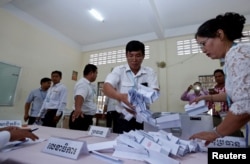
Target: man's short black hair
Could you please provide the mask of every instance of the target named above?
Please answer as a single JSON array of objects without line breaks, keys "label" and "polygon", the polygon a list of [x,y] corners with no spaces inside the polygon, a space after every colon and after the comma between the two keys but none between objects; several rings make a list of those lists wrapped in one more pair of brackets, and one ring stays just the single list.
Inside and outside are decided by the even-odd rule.
[{"label": "man's short black hair", "polygon": [[221,69],[217,69],[214,71],[214,75],[219,72],[220,74],[221,72],[224,76],[224,71]]},{"label": "man's short black hair", "polygon": [[92,64],[87,64],[84,69],[83,72],[83,74],[84,76],[89,74],[91,72],[96,72],[97,70],[97,66]]},{"label": "man's short black hair", "polygon": [[45,77],[40,80],[40,84],[47,82],[51,82],[51,79],[46,77]]},{"label": "man's short black hair", "polygon": [[126,46],[126,54],[127,52],[136,51],[141,51],[144,56],[145,52],[145,46],[142,42],[135,40],[131,40],[133,41],[128,42]]},{"label": "man's short black hair", "polygon": [[56,70],[52,72],[51,75],[56,74],[58,74],[61,78],[62,76],[62,72],[57,70]]}]

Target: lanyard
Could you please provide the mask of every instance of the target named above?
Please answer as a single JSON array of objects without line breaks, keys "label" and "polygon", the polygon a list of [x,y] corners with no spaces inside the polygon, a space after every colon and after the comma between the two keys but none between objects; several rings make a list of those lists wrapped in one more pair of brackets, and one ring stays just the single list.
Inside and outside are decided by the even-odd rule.
[{"label": "lanyard", "polygon": [[46,91],[44,91],[40,90],[40,95],[41,93],[42,100],[44,100],[46,96]]},{"label": "lanyard", "polygon": [[126,73],[131,80],[132,82],[133,80],[134,86],[133,84],[133,89],[137,89],[137,78],[135,77],[133,77],[132,72],[131,70],[127,71]]}]

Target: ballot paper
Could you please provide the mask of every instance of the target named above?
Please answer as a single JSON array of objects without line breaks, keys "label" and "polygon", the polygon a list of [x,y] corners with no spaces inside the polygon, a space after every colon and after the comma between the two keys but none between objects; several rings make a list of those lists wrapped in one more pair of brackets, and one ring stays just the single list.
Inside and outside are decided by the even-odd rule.
[{"label": "ballot paper", "polygon": [[28,146],[38,143],[45,141],[47,139],[39,139],[34,141],[28,138],[23,141],[16,141],[8,142],[1,150],[0,148],[0,152],[6,152],[14,150]]},{"label": "ballot paper", "polygon": [[186,104],[184,107],[186,113],[191,116],[194,116],[208,111],[208,106],[206,104],[205,100],[202,100],[197,103],[193,102],[195,103],[190,104]]},{"label": "ballot paper", "polygon": [[144,122],[145,127],[147,126],[146,123],[151,125],[152,126],[156,128],[154,129],[163,129],[172,128],[181,127],[181,121],[180,114],[178,113],[168,113],[170,114],[166,114],[162,116],[160,116],[156,118],[154,118],[152,117],[145,121]]},{"label": "ballot paper", "polygon": [[242,148],[246,147],[246,142],[244,137],[238,137],[230,136],[226,136],[222,138],[218,138],[214,141],[209,144],[208,147],[219,148],[221,147],[226,148]]},{"label": "ballot paper", "polygon": [[115,144],[116,146],[116,141],[114,140],[112,141],[100,142],[98,143],[88,144],[87,147],[89,151],[97,151],[101,150],[114,149]]}]

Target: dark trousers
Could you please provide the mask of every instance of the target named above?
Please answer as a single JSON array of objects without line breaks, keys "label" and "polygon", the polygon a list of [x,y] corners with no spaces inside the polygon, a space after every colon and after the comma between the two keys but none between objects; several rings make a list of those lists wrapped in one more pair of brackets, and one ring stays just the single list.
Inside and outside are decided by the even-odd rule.
[{"label": "dark trousers", "polygon": [[87,131],[88,130],[90,125],[93,125],[93,116],[91,115],[84,115],[84,117],[83,118],[79,116],[73,123],[72,120],[72,115],[74,111],[72,111],[70,115],[69,122],[69,127],[70,129],[79,130]]},{"label": "dark trousers", "polygon": [[143,123],[139,123],[135,121],[137,120],[134,118],[133,118],[129,121],[125,120],[123,114],[120,114],[120,116],[117,121],[117,131],[113,133],[117,133],[122,134],[124,132],[128,132],[132,130],[143,130]]},{"label": "dark trousers", "polygon": [[29,116],[28,121],[28,125],[31,125],[35,123],[36,119],[36,117]]},{"label": "dark trousers", "polygon": [[120,115],[117,111],[109,111],[108,113],[107,111],[106,118],[106,126],[112,128],[112,132],[115,133],[119,132],[119,128],[117,122],[118,119]]},{"label": "dark trousers", "polygon": [[[55,127],[56,127],[58,122],[56,122],[55,123],[54,118],[56,115],[57,109],[48,109],[43,120],[43,122],[42,126]],[[61,118],[62,114],[61,112],[60,118]]]}]

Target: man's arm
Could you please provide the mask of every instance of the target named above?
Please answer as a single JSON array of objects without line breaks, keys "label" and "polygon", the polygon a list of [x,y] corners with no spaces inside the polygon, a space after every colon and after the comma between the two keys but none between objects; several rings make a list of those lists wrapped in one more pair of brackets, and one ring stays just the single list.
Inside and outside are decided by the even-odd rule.
[{"label": "man's arm", "polygon": [[121,93],[116,90],[110,83],[105,82],[103,86],[103,93],[110,98],[116,99],[117,101],[122,102],[128,106],[129,108],[133,109],[134,107],[129,103],[128,99],[128,95],[126,94]]},{"label": "man's arm", "polygon": [[29,112],[31,103],[26,102],[24,108],[24,121],[26,122],[28,120],[29,116]]},{"label": "man's arm", "polygon": [[56,115],[56,116],[60,116],[65,108],[66,108],[67,100],[67,90],[65,86],[61,91],[60,98],[59,97],[60,100],[58,108]]},{"label": "man's arm", "polygon": [[83,118],[84,116],[84,114],[81,110],[82,105],[84,102],[84,98],[80,95],[76,95],[75,98],[75,109],[73,114],[72,115],[72,122],[74,122],[76,118],[80,117],[79,116]]}]

